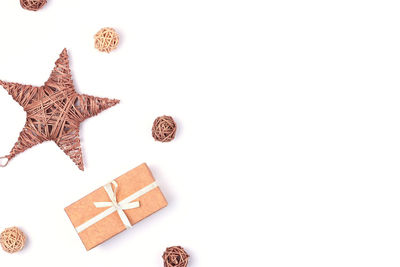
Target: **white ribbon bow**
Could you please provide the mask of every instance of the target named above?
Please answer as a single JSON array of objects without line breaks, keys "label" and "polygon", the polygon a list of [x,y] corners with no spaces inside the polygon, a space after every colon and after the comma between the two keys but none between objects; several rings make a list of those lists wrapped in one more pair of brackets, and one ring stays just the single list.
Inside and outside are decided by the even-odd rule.
[{"label": "white ribbon bow", "polygon": [[[139,201],[135,201],[130,203],[117,202],[116,191],[117,193],[118,184],[114,181],[111,182],[113,183],[105,184],[104,188],[108,195],[111,201],[112,202],[94,202],[94,204],[97,208],[112,207],[113,207],[114,211],[117,211],[120,217],[126,228],[128,228],[132,227],[131,223],[126,215],[123,210],[132,209],[140,207],[140,205]],[[114,189],[113,191],[112,185],[114,185]]]},{"label": "white ribbon bow", "polygon": [[[140,207],[139,201],[133,201],[145,194],[159,186],[155,181],[117,203],[116,193],[118,185],[114,180],[110,183],[105,185],[104,188],[109,197],[112,202],[94,202],[94,205],[98,208],[109,207],[109,208],[75,228],[78,233],[83,231],[116,211],[118,212],[118,214],[126,228],[130,228],[132,226],[129,220],[124,212],[124,210],[137,208]],[[112,185],[116,188],[113,191]]]}]

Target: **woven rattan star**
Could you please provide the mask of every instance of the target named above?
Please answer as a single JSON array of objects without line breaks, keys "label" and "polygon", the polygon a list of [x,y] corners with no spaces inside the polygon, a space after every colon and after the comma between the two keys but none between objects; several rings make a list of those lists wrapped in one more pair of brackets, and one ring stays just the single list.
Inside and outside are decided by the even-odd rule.
[{"label": "woven rattan star", "polygon": [[65,48],[60,55],[50,76],[44,86],[38,87],[0,81],[0,83],[14,99],[23,107],[27,114],[26,123],[17,141],[9,155],[0,158],[7,161],[0,167],[5,167],[12,158],[30,148],[45,141],[54,141],[73,161],[82,171],[84,169],[79,134],[80,123],[89,118],[119,103],[120,101],[79,94],[75,91],[69,66],[69,61],[67,51]]}]

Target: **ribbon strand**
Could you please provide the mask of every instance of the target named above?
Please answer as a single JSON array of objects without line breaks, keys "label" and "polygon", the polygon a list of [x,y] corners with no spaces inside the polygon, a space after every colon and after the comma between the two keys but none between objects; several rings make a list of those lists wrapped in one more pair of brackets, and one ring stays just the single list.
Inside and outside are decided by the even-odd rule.
[{"label": "ribbon strand", "polygon": [[[109,202],[93,202],[97,209],[98,208],[110,207],[101,213],[90,219],[81,225],[75,228],[78,233],[79,233],[103,219],[115,212],[117,212],[122,221],[126,228],[130,228],[132,226],[129,220],[124,211],[130,209],[139,208],[140,204],[139,201],[133,201],[136,199],[159,186],[154,182],[143,188],[119,202],[117,200],[117,190],[118,186],[117,182],[113,181],[105,185],[104,188],[109,197],[111,201]],[[115,185],[113,190],[112,185]]]}]

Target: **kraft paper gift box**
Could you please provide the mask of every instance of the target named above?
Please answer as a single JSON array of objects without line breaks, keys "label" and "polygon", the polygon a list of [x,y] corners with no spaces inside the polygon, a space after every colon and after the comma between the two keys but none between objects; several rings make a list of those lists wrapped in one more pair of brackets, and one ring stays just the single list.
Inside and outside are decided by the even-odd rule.
[{"label": "kraft paper gift box", "polygon": [[126,173],[107,184],[99,188],[76,202],[65,208],[65,210],[86,249],[89,250],[100,244],[154,213],[162,208],[167,206],[167,202],[160,189],[157,185],[148,166],[144,162],[143,164]]}]

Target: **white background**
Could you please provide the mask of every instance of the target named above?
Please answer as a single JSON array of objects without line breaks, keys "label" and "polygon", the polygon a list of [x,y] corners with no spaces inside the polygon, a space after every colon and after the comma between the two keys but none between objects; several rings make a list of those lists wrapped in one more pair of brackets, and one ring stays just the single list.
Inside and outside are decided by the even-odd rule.
[{"label": "white background", "polygon": [[[86,171],[82,172],[51,142],[36,146],[12,160],[7,168],[0,169],[0,227],[20,226],[28,236],[27,246],[21,253],[10,255],[0,251],[0,266],[130,266],[151,267],[162,266],[161,256],[166,246],[183,245],[191,255],[190,267],[252,266],[280,267],[363,266],[400,266],[400,254],[400,30],[399,1],[339,0],[335,1],[189,0],[104,1],[51,0],[44,9],[36,13],[23,10],[17,0],[1,0],[0,5],[0,79],[40,86],[46,81],[63,47],[69,50],[74,81],[78,92],[121,100],[120,104],[83,123],[81,129]],[[95,249],[87,253],[62,208],[143,162],[148,163],[169,202],[169,206]],[[0,90],[0,155],[8,154],[25,122],[25,112],[4,90]],[[156,142],[151,137],[152,122],[158,115],[172,115],[180,126],[174,142],[164,144]],[[109,54],[101,53],[93,48],[93,36],[101,27],[115,27],[122,37],[119,49]]]}]

